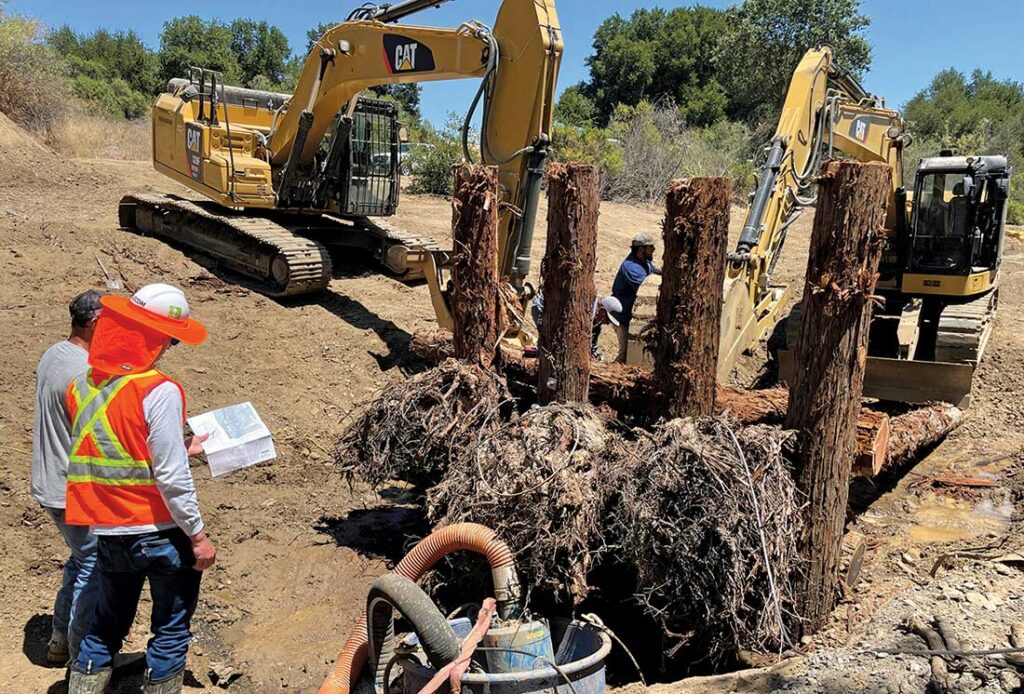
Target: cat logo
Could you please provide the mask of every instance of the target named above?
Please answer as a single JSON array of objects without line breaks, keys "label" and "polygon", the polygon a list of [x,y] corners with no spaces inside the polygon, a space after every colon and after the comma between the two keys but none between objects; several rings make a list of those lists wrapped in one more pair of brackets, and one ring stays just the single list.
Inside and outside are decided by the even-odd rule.
[{"label": "cat logo", "polygon": [[202,126],[191,122],[186,124],[185,140],[186,142],[186,159],[190,176],[199,182],[203,181],[202,160],[202,148],[203,130]]},{"label": "cat logo", "polygon": [[426,72],[435,70],[435,64],[432,52],[427,46],[413,39],[395,34],[384,34],[383,39],[383,50],[386,66],[390,74],[413,72]]},{"label": "cat logo", "polygon": [[851,137],[859,141],[864,142],[867,136],[869,125],[868,119],[863,117],[857,117],[851,124],[849,133]]}]

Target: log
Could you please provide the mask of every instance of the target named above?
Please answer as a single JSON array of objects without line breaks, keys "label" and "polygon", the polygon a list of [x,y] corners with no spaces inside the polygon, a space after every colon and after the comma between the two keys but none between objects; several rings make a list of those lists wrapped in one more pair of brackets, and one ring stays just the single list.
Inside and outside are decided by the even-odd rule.
[{"label": "log", "polygon": [[714,410],[726,249],[732,188],[731,179],[721,177],[685,179],[671,182],[666,195],[666,214],[663,225],[664,259],[655,320],[650,338],[653,344],[654,382],[657,386],[651,399],[652,421],[665,414],[669,418],[710,415]]},{"label": "log", "polygon": [[892,470],[918,458],[922,451],[936,444],[963,423],[963,411],[952,405],[944,403],[934,403],[891,418],[889,439],[883,469],[887,471]]},{"label": "log", "polygon": [[883,226],[891,180],[890,168],[880,163],[863,164],[851,161],[829,161],[818,181],[818,202],[813,225],[805,283],[803,312],[795,353],[798,368],[790,391],[785,426],[800,432],[795,474],[799,487],[807,497],[807,525],[800,544],[806,568],[796,584],[796,609],[808,634],[824,626],[835,603],[839,579],[839,567],[856,437],[856,424],[860,410],[873,294],[882,247],[880,233]]},{"label": "log", "polygon": [[540,331],[537,400],[543,405],[553,402],[584,402],[588,400],[595,290],[593,278],[596,265],[596,249],[599,200],[599,172],[596,166],[577,164],[553,164],[548,171],[548,205],[546,250],[542,265],[544,308]]},{"label": "log", "polygon": [[890,433],[890,419],[887,414],[863,408],[860,412],[856,426],[855,460],[852,472],[854,476],[867,477],[873,477],[879,473],[886,459],[888,445]]},{"label": "log", "polygon": [[495,365],[496,349],[501,333],[501,319],[499,299],[498,246],[498,207],[497,166],[463,164],[453,166],[455,180],[452,204],[452,227],[454,251],[452,259],[452,293],[451,302],[455,357],[491,370]]},{"label": "log", "polygon": [[[645,366],[594,361],[590,366],[589,401],[596,406],[607,406],[623,421],[633,421],[631,414],[645,409],[652,387],[652,374]],[[764,424],[782,424],[788,400],[788,390],[784,388],[750,390],[718,385],[716,391],[714,414],[726,414],[741,425]],[[409,346],[413,352],[430,363],[437,364],[454,355],[451,335],[441,332],[415,334]],[[881,455],[883,463],[888,453],[886,448],[878,445],[877,438],[883,435],[877,430],[870,434],[873,423],[887,421],[886,416],[864,407],[857,425],[864,431],[858,438],[857,459],[866,459]],[[534,384],[537,380],[537,360],[525,358],[521,351],[504,344],[500,348],[500,360],[508,378],[522,384]]]}]

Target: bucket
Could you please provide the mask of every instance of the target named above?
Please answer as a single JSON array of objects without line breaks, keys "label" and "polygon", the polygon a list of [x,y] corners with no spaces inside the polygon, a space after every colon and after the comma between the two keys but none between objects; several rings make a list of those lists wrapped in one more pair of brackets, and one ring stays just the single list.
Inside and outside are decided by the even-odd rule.
[{"label": "bucket", "polygon": [[550,630],[546,620],[538,620],[530,622],[521,623],[490,629],[481,640],[481,646],[496,649],[484,651],[488,671],[493,673],[510,672],[539,669],[550,666],[555,660]]},{"label": "bucket", "polygon": [[[551,631],[554,642],[558,644],[555,657],[556,668],[548,664],[529,665],[527,669],[511,672],[467,672],[461,676],[462,690],[474,694],[531,694],[554,690],[561,694],[602,694],[605,689],[605,660],[611,649],[611,641],[607,634],[588,623],[578,621],[552,620]],[[427,684],[436,672],[433,668],[406,662],[403,666],[403,694],[416,694]],[[447,683],[438,690],[445,693],[450,691]],[[526,660],[542,660],[537,657],[529,658],[522,656]],[[523,632],[523,624],[517,627]],[[571,688],[566,681],[572,682]]]}]

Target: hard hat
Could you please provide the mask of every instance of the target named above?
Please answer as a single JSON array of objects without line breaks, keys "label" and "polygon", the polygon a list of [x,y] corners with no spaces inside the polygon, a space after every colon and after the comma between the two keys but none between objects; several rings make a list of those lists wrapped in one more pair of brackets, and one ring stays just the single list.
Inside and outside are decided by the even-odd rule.
[{"label": "hard hat", "polygon": [[631,244],[631,248],[635,248],[647,246],[655,246],[656,244],[654,237],[652,235],[645,232],[640,232],[634,236]]},{"label": "hard hat", "polygon": [[90,347],[89,364],[105,373],[128,374],[148,370],[162,353],[168,338],[194,345],[204,341],[207,334],[205,327],[190,316],[189,306],[181,289],[165,284],[156,283],[141,287],[130,299],[108,295],[100,298],[105,310],[100,314]]},{"label": "hard hat", "polygon": [[610,295],[603,298],[600,303],[601,305],[606,311],[610,323],[615,326],[619,326],[619,321],[615,314],[619,314],[623,311],[623,307],[620,301],[615,297]]}]

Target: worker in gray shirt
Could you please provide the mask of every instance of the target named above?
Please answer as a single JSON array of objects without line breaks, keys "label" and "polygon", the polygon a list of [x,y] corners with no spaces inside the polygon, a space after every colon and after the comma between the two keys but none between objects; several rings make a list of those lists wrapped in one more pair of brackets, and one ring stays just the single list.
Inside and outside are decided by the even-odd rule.
[{"label": "worker in gray shirt", "polygon": [[65,521],[65,492],[70,446],[70,420],[65,400],[67,388],[72,379],[87,368],[88,351],[101,305],[99,291],[89,290],[75,297],[70,303],[71,330],[68,339],[55,344],[45,351],[37,367],[32,459],[31,493],[57,526],[70,552],[53,608],[52,632],[48,645],[47,660],[54,665],[63,665],[76,654],[95,593],[95,584],[92,577],[96,559],[96,540],[89,527],[68,525]]},{"label": "worker in gray shirt", "polygon": [[184,437],[185,401],[183,386],[154,368],[158,360],[177,343],[199,344],[205,340],[207,330],[191,316],[182,290],[162,283],[143,286],[131,298],[103,296],[103,307],[89,351],[89,369],[73,378],[65,396],[72,422],[65,522],[91,526],[98,539],[96,610],[71,667],[68,694],[101,694],[110,680],[114,660],[135,615],[143,586],[148,580],[152,604],[152,637],[147,646],[143,694],[179,694],[182,688],[193,615],[197,605],[202,572],[213,564],[217,553],[207,535],[187,457],[202,452],[203,437]]}]

